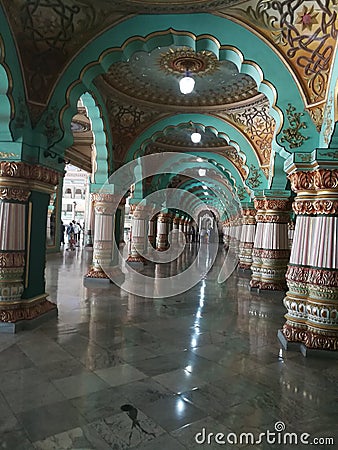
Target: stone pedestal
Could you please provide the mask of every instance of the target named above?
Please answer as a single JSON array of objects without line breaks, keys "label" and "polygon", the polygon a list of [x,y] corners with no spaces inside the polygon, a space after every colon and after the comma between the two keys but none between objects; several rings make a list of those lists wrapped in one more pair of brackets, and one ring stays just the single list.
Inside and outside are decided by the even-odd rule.
[{"label": "stone pedestal", "polygon": [[285,275],[290,253],[288,238],[288,225],[290,214],[291,204],[288,198],[278,198],[276,194],[276,198],[269,198],[267,197],[254,200],[254,206],[257,211],[256,220],[256,232],[252,256],[253,261],[251,266],[252,274],[250,285],[253,288],[275,290],[286,290],[286,284]]},{"label": "stone pedestal", "polygon": [[286,322],[282,331],[285,338],[288,342],[297,342],[303,344],[307,349],[338,350],[338,217],[338,170],[320,169],[311,171],[296,171],[289,176],[292,188],[298,194],[292,208],[297,215],[290,261],[286,275],[288,288],[287,294],[284,300],[284,304],[287,309]]}]

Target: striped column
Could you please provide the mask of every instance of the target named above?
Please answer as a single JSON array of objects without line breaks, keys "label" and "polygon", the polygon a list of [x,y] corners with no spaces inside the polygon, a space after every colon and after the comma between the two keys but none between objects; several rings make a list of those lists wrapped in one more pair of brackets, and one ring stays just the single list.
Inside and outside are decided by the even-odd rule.
[{"label": "striped column", "polygon": [[154,248],[155,248],[156,242],[156,228],[157,216],[155,215],[154,217],[153,215],[149,221],[148,236],[148,241],[150,246]]},{"label": "striped column", "polygon": [[246,270],[250,270],[253,261],[252,257],[252,253],[254,244],[256,229],[256,211],[253,206],[250,208],[243,208],[242,213],[242,230],[240,243],[239,250],[239,267]]},{"label": "striped column", "polygon": [[178,237],[179,229],[180,219],[179,215],[175,215],[172,222],[173,224],[172,232],[171,237],[171,245],[173,245],[173,247],[177,247],[178,245]]},{"label": "striped column", "polygon": [[126,262],[137,263],[146,263],[146,258],[141,254],[145,254],[147,249],[148,231],[148,218],[150,214],[150,207],[146,205],[133,204],[130,211],[132,212],[131,235],[131,239],[130,252]]},{"label": "striped column", "polygon": [[227,251],[228,250],[230,241],[230,221],[228,218],[223,224],[223,239],[224,247]]},{"label": "striped column", "polygon": [[287,284],[289,289],[283,303],[287,309],[286,322],[282,332],[287,341],[303,343],[308,349],[338,350],[338,216],[338,170],[320,169],[312,171],[296,171],[289,176],[292,188],[298,194],[292,208],[297,215],[290,261],[287,272]]},{"label": "striped column", "polygon": [[286,287],[285,275],[289,258],[290,252],[288,240],[288,225],[290,214],[291,205],[290,200],[284,198],[276,199],[266,198],[254,199],[254,205],[257,211],[256,220],[256,232],[252,254],[253,261],[251,266],[252,274],[250,285],[254,288],[273,290],[284,290]]},{"label": "striped column", "polygon": [[116,198],[113,194],[107,193],[93,193],[91,196],[93,202],[94,216],[94,228],[93,251],[93,256],[92,265],[85,277],[85,279],[96,279],[109,280],[110,271],[113,269],[113,240],[115,223],[114,206],[114,201]]},{"label": "striped column", "polygon": [[171,219],[171,214],[162,212],[158,214],[157,225],[156,249],[159,251],[166,251],[169,247],[168,236],[169,222]]},{"label": "striped column", "polygon": [[184,245],[186,241],[184,239],[185,234],[184,232],[185,222],[185,218],[183,215],[180,219],[179,226],[179,230],[181,233],[179,235],[179,243],[180,245]]}]

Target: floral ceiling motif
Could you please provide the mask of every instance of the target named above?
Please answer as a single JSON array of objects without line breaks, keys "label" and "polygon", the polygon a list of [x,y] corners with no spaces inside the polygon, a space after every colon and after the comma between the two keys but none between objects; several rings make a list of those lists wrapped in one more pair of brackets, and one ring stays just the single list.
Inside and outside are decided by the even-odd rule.
[{"label": "floral ceiling motif", "polygon": [[[247,104],[229,108],[218,115],[225,118],[241,130],[251,141],[251,143],[255,150],[261,165],[267,167],[269,166],[272,148],[272,144],[275,128],[275,121],[269,114],[269,103],[267,98],[263,94],[255,101]],[[267,169],[266,174],[269,173]]]},{"label": "floral ceiling motif", "polygon": [[[101,77],[111,89],[114,95],[123,95],[127,98],[150,104],[162,105],[162,109],[181,107],[222,107],[227,104],[247,100],[257,95],[257,87],[255,81],[248,75],[239,73],[234,63],[227,61],[218,61],[213,53],[204,51],[195,53],[190,49],[164,47],[155,49],[149,53],[140,51],[136,53],[126,62],[119,62],[112,65],[106,74]],[[182,68],[185,61],[193,66],[192,72],[196,82],[193,95],[184,96],[180,93],[178,85],[179,80],[182,76]]]},{"label": "floral ceiling motif", "polygon": [[250,0],[237,8],[224,10],[225,13],[243,19],[268,39],[272,45],[277,47],[295,72],[307,102],[309,113],[319,130],[323,120],[323,106],[321,102],[326,101],[330,70],[335,51],[338,27],[337,13],[338,7],[336,0],[326,0],[304,1],[294,0],[272,1],[263,0],[255,1]]}]

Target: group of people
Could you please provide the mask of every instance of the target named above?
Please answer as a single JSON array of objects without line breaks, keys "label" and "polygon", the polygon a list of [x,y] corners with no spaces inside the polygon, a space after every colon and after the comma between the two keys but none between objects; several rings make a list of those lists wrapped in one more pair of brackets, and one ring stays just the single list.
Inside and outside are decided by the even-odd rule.
[{"label": "group of people", "polygon": [[65,243],[65,232],[67,237],[68,243],[68,248],[65,250],[73,250],[80,245],[81,233],[83,231],[83,227],[79,223],[74,220],[67,225],[67,227],[61,220],[60,239],[60,245],[64,245]]}]

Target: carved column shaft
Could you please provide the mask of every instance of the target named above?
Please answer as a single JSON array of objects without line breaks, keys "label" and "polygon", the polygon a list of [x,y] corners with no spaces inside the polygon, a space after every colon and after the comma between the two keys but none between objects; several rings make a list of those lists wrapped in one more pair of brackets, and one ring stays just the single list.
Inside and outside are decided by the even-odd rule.
[{"label": "carved column shaft", "polygon": [[290,214],[291,204],[288,199],[274,199],[264,198],[262,199],[255,199],[254,203],[257,211],[256,220],[257,224],[256,228],[256,232],[252,255],[253,262],[251,268],[252,272],[251,287],[262,289],[280,290],[284,290],[286,287],[285,275],[290,253],[288,238],[288,225]]},{"label": "carved column shaft", "polygon": [[156,224],[157,218],[158,217],[154,216],[150,219],[149,223],[148,238],[149,244],[153,247],[155,247],[156,241]]},{"label": "carved column shaft", "polygon": [[256,210],[253,208],[243,208],[242,228],[241,239],[239,249],[240,250],[239,257],[240,262],[239,267],[243,269],[250,269],[252,264],[252,254],[255,237],[256,231]]},{"label": "carved column shaft", "polygon": [[169,245],[168,238],[168,234],[169,222],[171,219],[171,215],[167,213],[161,213],[158,215],[157,224],[156,249],[159,251],[164,251],[168,249]]},{"label": "carved column shaft", "polygon": [[130,253],[127,260],[128,262],[143,263],[147,260],[142,254],[146,254],[145,253],[147,249],[148,233],[148,227],[149,219],[151,208],[145,205],[139,205],[134,204],[131,210],[133,215],[132,216],[132,225]]},{"label": "carved column shaft", "polygon": [[105,193],[96,193],[92,195],[94,214],[94,231],[93,254],[93,259],[92,266],[86,276],[88,278],[108,279],[109,277],[107,273],[112,265],[113,257],[113,240],[114,222],[115,218],[113,215],[113,202],[115,198],[113,194]]},{"label": "carved column shaft", "polygon": [[292,173],[290,177],[292,188],[297,194],[293,207],[297,217],[290,260],[287,273],[287,284],[289,289],[283,303],[287,309],[286,322],[283,328],[284,337],[291,342],[301,342],[308,348],[334,350],[338,350],[338,205],[338,170],[319,169],[314,171],[300,171]]}]

